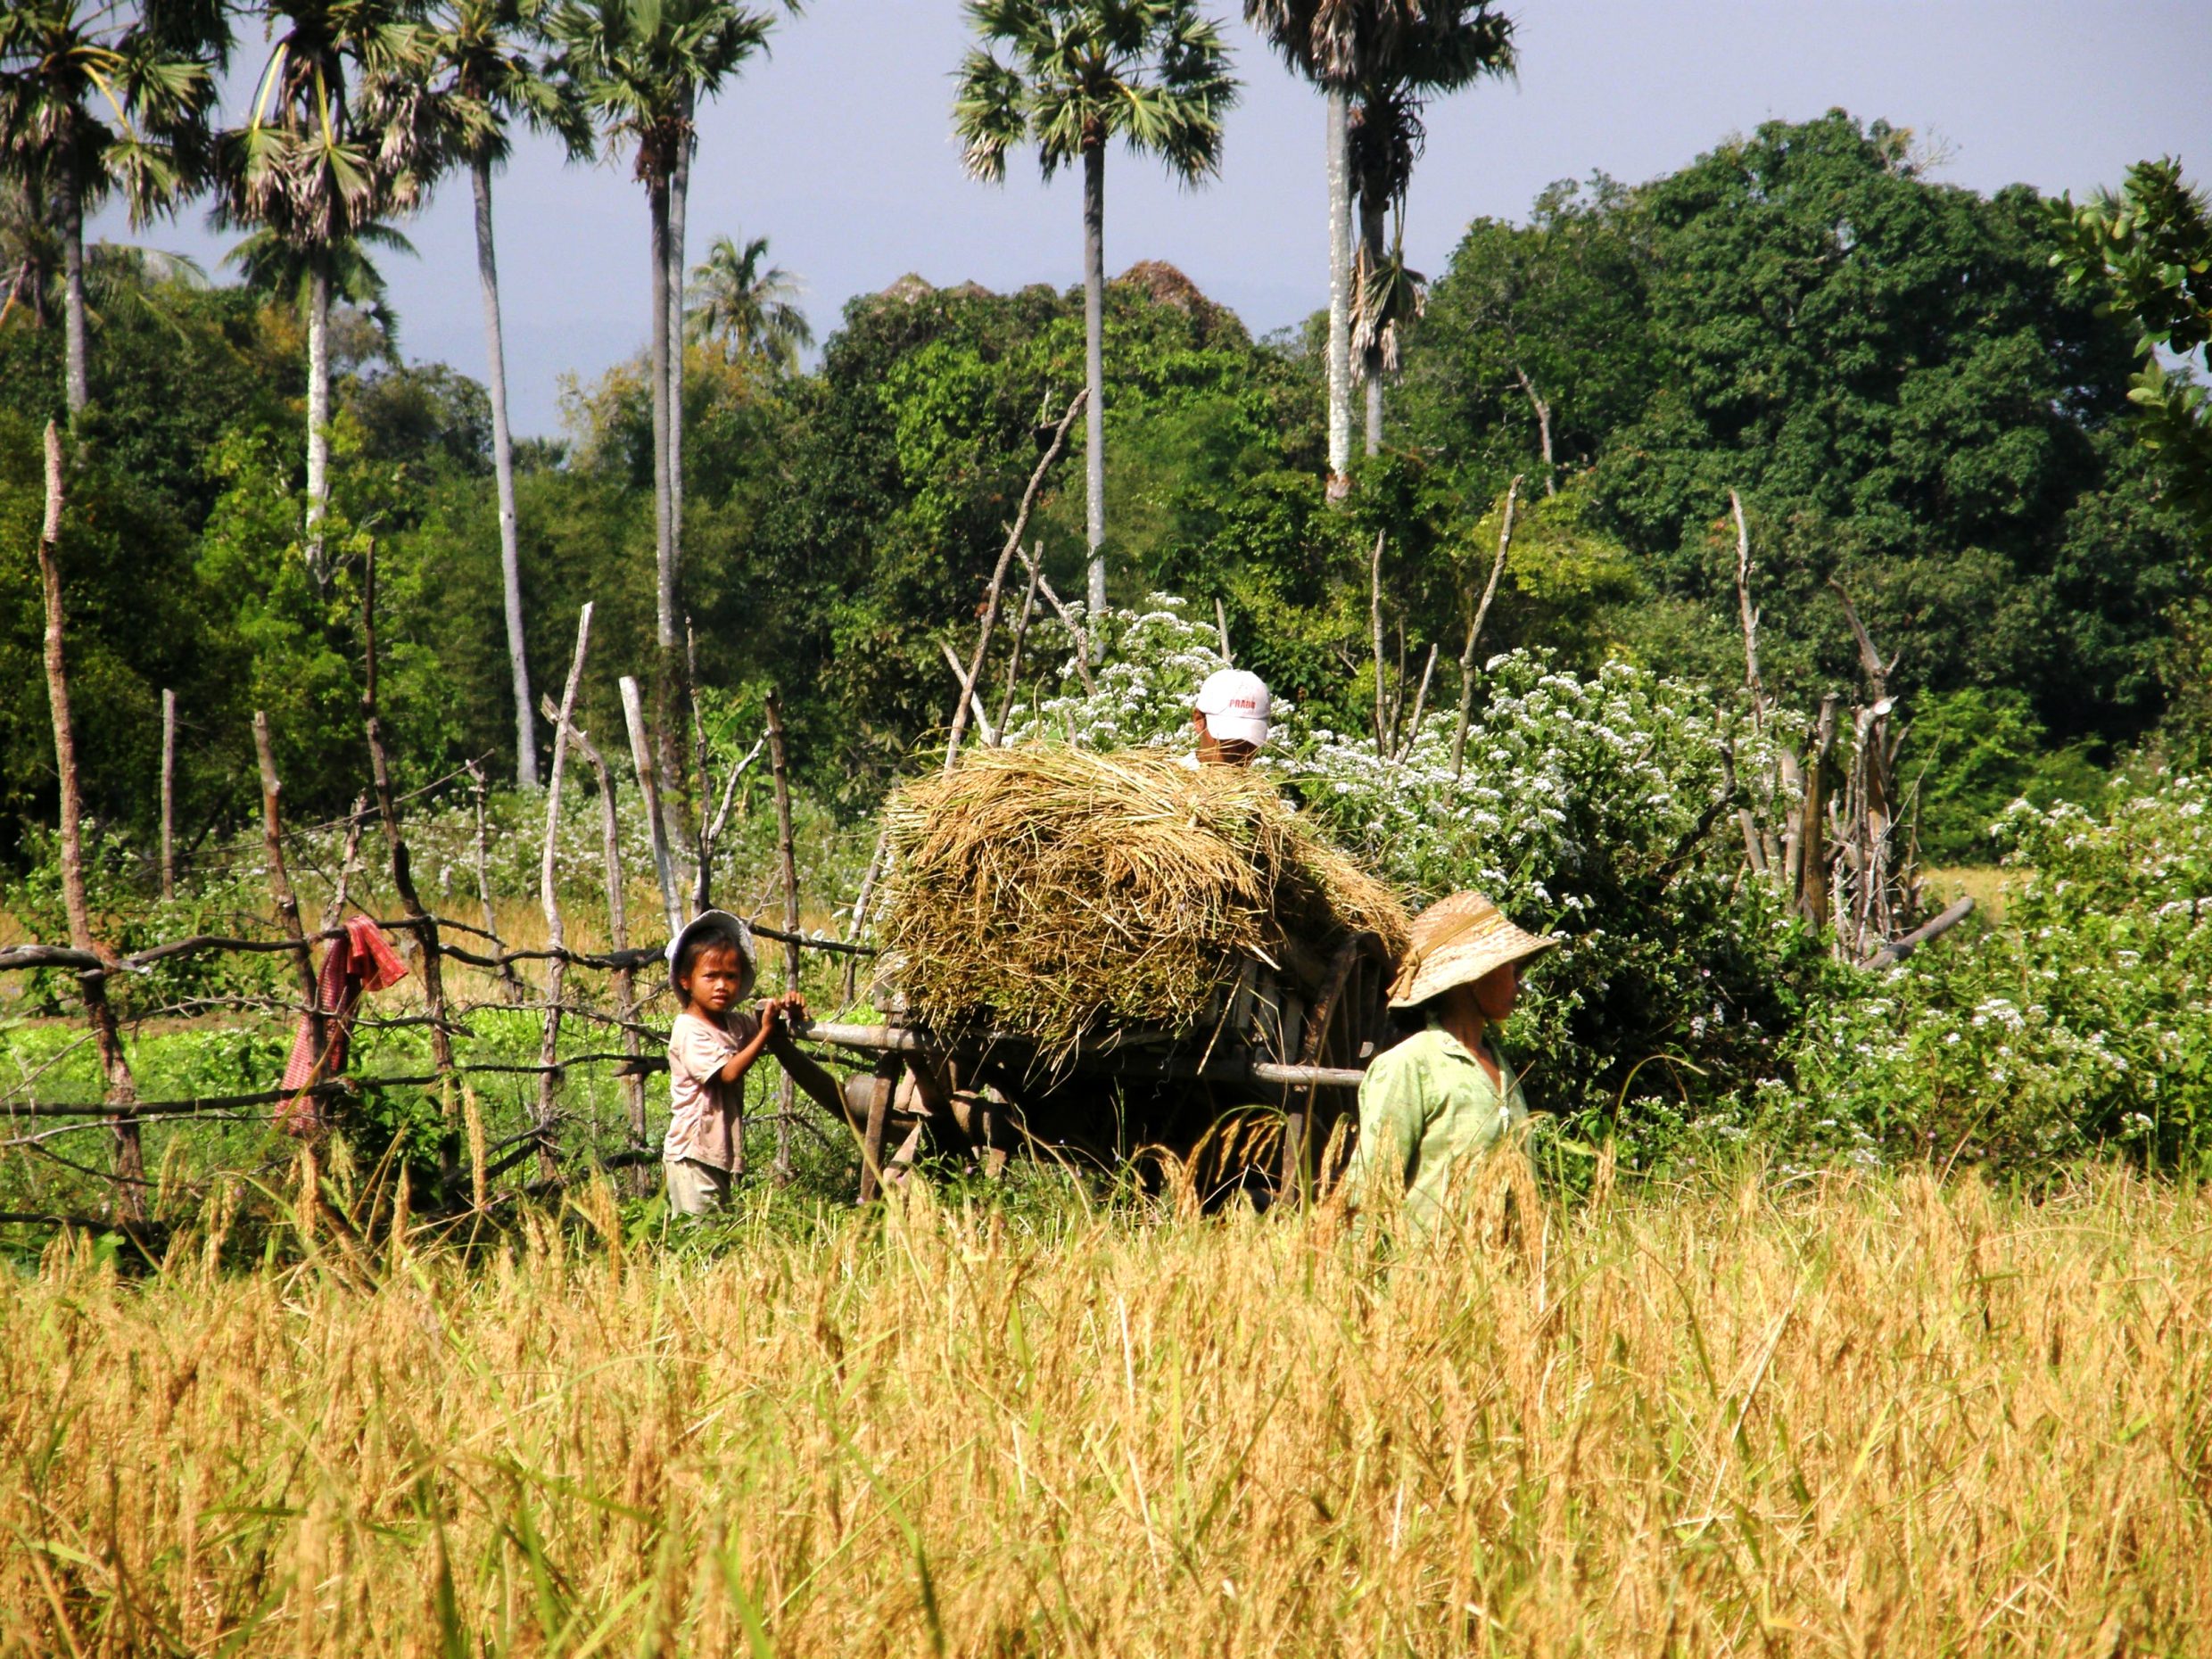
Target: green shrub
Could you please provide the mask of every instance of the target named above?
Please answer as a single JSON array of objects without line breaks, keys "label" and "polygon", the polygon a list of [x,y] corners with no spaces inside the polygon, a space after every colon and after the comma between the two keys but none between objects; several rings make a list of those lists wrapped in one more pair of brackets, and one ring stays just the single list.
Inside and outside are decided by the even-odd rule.
[{"label": "green shrub", "polygon": [[2155,793],[2111,796],[2099,812],[2066,803],[2044,810],[2019,803],[1998,824],[2000,841],[2021,881],[1999,925],[1964,943],[1944,941],[1882,976],[1869,994],[1836,999],[1816,1008],[1795,1060],[1805,1104],[1820,1126],[1861,1125],[1888,1151],[2023,1165],[2101,1148],[2125,1150],[2156,1168],[2203,1167],[2212,1129],[2212,778],[2161,776]]}]

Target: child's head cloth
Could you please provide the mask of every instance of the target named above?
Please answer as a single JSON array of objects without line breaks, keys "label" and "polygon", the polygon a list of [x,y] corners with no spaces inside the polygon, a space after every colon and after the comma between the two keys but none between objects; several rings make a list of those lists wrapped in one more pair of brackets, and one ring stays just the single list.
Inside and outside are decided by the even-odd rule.
[{"label": "child's head cloth", "polygon": [[742,977],[739,999],[751,995],[757,978],[757,954],[752,931],[744,920],[729,912],[715,908],[700,912],[670,941],[664,952],[671,989],[681,998],[686,995],[683,979],[698,956],[709,946],[721,946],[735,950],[740,959]]}]

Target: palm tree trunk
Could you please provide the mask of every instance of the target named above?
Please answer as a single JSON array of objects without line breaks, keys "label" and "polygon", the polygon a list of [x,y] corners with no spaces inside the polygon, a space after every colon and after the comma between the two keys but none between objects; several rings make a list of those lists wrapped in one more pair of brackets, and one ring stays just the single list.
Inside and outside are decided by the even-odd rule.
[{"label": "palm tree trunk", "polygon": [[1332,87],[1326,93],[1326,170],[1329,203],[1330,293],[1328,345],[1328,459],[1331,495],[1339,497],[1348,486],[1347,473],[1350,452],[1350,314],[1352,268],[1349,142],[1349,95],[1341,87]]},{"label": "palm tree trunk", "polygon": [[692,99],[688,93],[685,99],[685,136],[679,146],[670,186],[666,280],[670,311],[669,403],[668,437],[671,503],[671,538],[676,568],[681,570],[683,475],[682,472],[684,301],[686,214],[692,144],[689,130]]},{"label": "palm tree trunk", "polygon": [[306,531],[308,566],[318,583],[324,579],[323,524],[327,508],[330,405],[330,375],[328,344],[330,298],[329,273],[323,251],[318,250],[310,280],[308,343],[309,347]]},{"label": "palm tree trunk", "polygon": [[[692,141],[690,123],[694,95],[687,87],[683,104],[684,129],[677,148],[669,194],[669,222],[664,270],[669,340],[667,366],[669,531],[672,604],[681,606],[683,529],[683,432],[685,225]],[[678,823],[687,842],[692,838],[694,805],[689,769],[676,763],[681,749],[674,734],[683,730],[689,719],[691,695],[689,649],[672,656],[668,718],[664,722],[664,775],[670,785]]]},{"label": "palm tree trunk", "polygon": [[539,781],[535,742],[535,722],[526,656],[510,428],[507,402],[502,325],[493,237],[491,170],[488,158],[478,157],[473,167],[476,245],[485,326],[505,619],[516,708],[517,783],[525,789],[536,789]]},{"label": "palm tree trunk", "polygon": [[83,221],[81,199],[66,160],[58,169],[54,197],[63,244],[64,281],[65,400],[72,425],[88,402],[87,303],[84,276]]},{"label": "palm tree trunk", "polygon": [[652,243],[652,273],[650,310],[650,393],[654,442],[656,581],[656,644],[664,660],[673,654],[676,643],[674,553],[671,530],[669,384],[670,321],[666,278],[669,242],[669,191],[666,178],[657,176],[648,181]]},{"label": "palm tree trunk", "polygon": [[[1086,145],[1084,153],[1084,228],[1086,404],[1085,415],[1086,466],[1086,541],[1089,555],[1087,598],[1091,617],[1097,618],[1106,608],[1104,403],[1102,343],[1103,272],[1104,145],[1102,141]],[[1094,621],[1089,627],[1094,643],[1102,637]]]},{"label": "palm tree trunk", "polygon": [[[1378,331],[1363,353],[1362,369],[1366,384],[1366,416],[1365,454],[1371,458],[1379,454],[1382,440],[1384,357]],[[1360,226],[1364,268],[1371,283],[1382,270],[1384,258],[1384,224],[1386,203],[1367,202],[1363,192],[1360,206]]]}]

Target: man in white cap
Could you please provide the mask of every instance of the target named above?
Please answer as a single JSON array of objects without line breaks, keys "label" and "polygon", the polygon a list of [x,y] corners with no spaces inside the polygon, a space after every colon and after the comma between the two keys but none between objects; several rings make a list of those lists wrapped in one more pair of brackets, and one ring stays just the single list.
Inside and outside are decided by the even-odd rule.
[{"label": "man in white cap", "polygon": [[1270,735],[1271,695],[1266,683],[1257,674],[1229,667],[1212,673],[1201,686],[1193,713],[1193,723],[1198,738],[1196,755],[1184,763],[1189,766],[1209,765],[1248,766]]},{"label": "man in white cap", "polygon": [[1445,1214],[1453,1184],[1474,1160],[1528,1117],[1517,1078],[1490,1036],[1515,1006],[1523,964],[1558,942],[1516,928],[1486,896],[1469,891],[1452,895],[1416,917],[1407,950],[1391,988],[1390,1007],[1407,1011],[1416,1032],[1374,1059],[1359,1088],[1359,1136],[1345,1178],[1357,1202],[1399,1196],[1416,1232],[1428,1233]]}]

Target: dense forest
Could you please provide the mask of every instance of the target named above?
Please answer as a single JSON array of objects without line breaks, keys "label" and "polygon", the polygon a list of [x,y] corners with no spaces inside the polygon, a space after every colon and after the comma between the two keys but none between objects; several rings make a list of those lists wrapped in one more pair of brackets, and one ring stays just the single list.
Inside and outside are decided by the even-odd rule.
[{"label": "dense forest", "polygon": [[[1310,712],[1358,730],[1374,697],[1369,558],[1377,539],[1389,662],[1457,657],[1515,480],[1521,517],[1483,653],[1526,645],[1581,669],[1614,656],[1725,687],[1743,676],[1730,490],[1739,491],[1754,542],[1768,688],[1803,706],[1859,673],[1839,588],[1887,656],[1929,775],[1930,847],[1970,858],[1985,816],[2017,793],[2079,791],[2134,752],[2189,745],[2204,532],[2132,417],[2137,330],[2101,279],[2069,280],[2062,216],[2026,186],[1985,197],[1930,177],[1906,130],[1837,113],[1725,139],[1683,170],[1633,187],[1602,177],[1547,189],[1523,223],[1473,222],[1405,332],[1380,441],[1338,504],[1325,485],[1324,325],[1261,340],[1168,266],[1140,262],[1106,287],[1107,554],[1115,603],[1165,590],[1223,615],[1242,657]],[[253,804],[251,713],[268,711],[296,811],[342,813],[359,785],[361,579],[374,553],[388,717],[410,783],[443,777],[471,757],[516,772],[487,393],[462,367],[408,361],[367,250],[327,329],[334,388],[322,567],[303,557],[305,322],[284,282],[217,283],[147,250],[99,244],[87,255],[88,400],[72,425],[67,569],[88,803],[101,820],[142,843],[154,815],[161,690],[180,699],[180,835],[187,841],[242,821]],[[962,642],[1025,483],[1084,371],[1082,293],[902,282],[850,303],[811,368],[764,318],[757,244],[739,273],[754,304],[697,304],[682,359],[683,612],[709,725],[783,688],[807,787],[844,811],[863,811],[953,710],[945,647]],[[569,389],[563,434],[515,446],[522,597],[530,660],[557,664],[583,601],[599,607],[586,711],[615,730],[615,677],[652,672],[655,597],[654,425],[647,359]],[[0,326],[0,536],[30,546],[41,508],[37,433],[65,404],[60,304],[35,291]],[[19,830],[52,821],[54,786],[36,583],[21,560],[1,618],[0,799]],[[1032,524],[1050,579],[1079,600],[1085,544],[1079,427]]]}]

